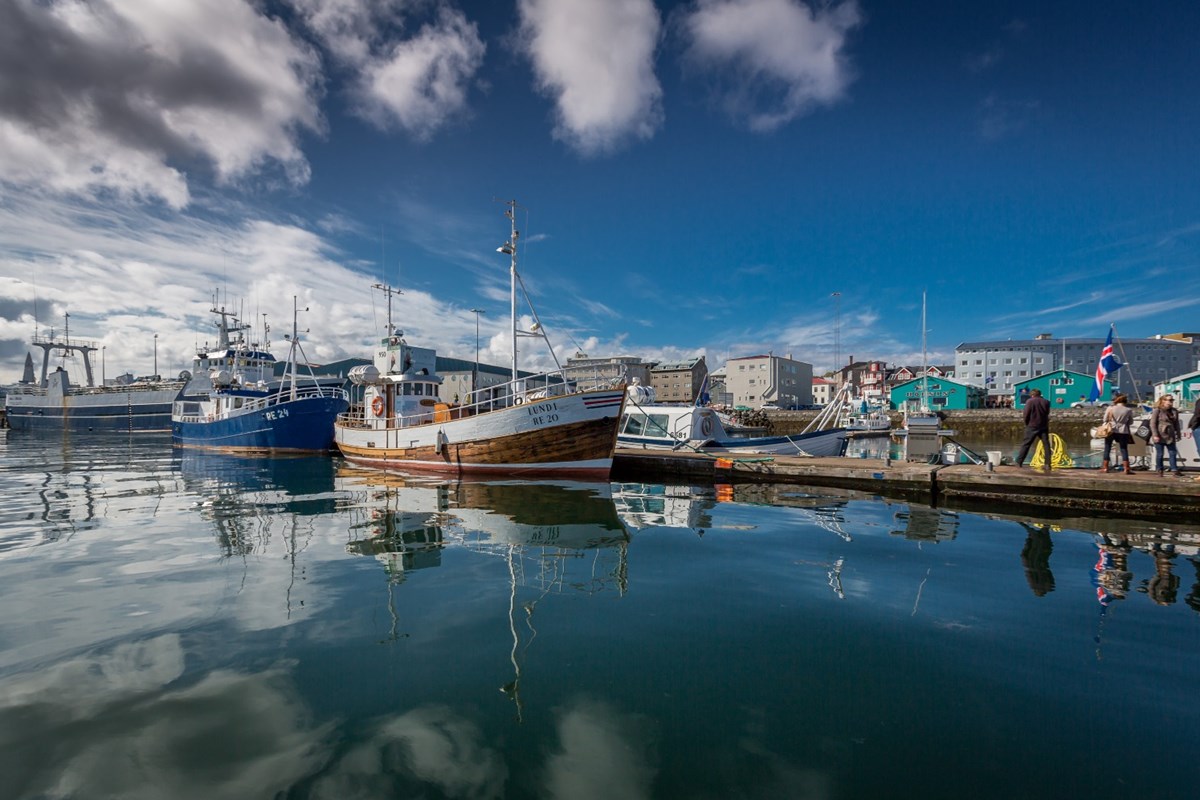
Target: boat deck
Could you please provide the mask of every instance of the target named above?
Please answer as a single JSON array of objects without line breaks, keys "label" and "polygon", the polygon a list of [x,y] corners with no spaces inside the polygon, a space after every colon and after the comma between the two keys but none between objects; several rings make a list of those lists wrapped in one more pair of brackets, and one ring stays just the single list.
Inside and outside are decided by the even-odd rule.
[{"label": "boat deck", "polygon": [[1048,517],[1070,511],[1185,520],[1200,512],[1200,472],[1185,472],[1183,479],[1170,476],[1159,478],[1155,472],[1142,470],[1131,475],[1104,473],[1094,469],[1054,469],[1048,473],[1027,467],[974,465],[948,465],[856,458],[808,458],[776,456],[718,459],[706,454],[653,452],[618,449],[614,457],[613,479],[690,480],[718,483],[775,483],[838,488],[909,500],[934,506],[987,507],[1007,506]]}]

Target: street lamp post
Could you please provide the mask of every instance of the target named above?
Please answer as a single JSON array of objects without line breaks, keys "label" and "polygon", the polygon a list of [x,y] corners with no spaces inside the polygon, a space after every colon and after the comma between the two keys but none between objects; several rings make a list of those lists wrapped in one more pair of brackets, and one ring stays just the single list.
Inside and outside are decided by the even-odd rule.
[{"label": "street lamp post", "polygon": [[106,386],[106,352],[107,346],[105,345],[101,347],[102,353],[102,379],[101,386]]},{"label": "street lamp post", "polygon": [[479,343],[480,337],[479,318],[480,314],[485,314],[486,310],[475,308],[469,310],[475,314],[476,329],[475,352],[475,359],[473,367],[471,395],[477,399],[479,364],[479,351],[480,347]]},{"label": "street lamp post", "polygon": [[154,335],[154,365],[153,376],[156,381],[158,377],[157,360],[157,345],[158,335],[156,332]]}]

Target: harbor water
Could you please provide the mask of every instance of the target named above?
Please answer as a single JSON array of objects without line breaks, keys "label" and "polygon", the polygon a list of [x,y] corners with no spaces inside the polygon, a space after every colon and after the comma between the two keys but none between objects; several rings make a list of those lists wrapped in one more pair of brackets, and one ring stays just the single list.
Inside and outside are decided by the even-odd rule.
[{"label": "harbor water", "polygon": [[354,470],[336,457],[250,458],[172,449],[168,437],[42,437],[10,431],[0,441],[0,758],[5,798],[890,798],[1195,797],[1200,775],[1193,753],[1200,729],[1193,693],[1200,654],[1200,528],[1097,519],[1036,519],[954,512],[873,497],[790,486],[674,486],[434,479]]}]

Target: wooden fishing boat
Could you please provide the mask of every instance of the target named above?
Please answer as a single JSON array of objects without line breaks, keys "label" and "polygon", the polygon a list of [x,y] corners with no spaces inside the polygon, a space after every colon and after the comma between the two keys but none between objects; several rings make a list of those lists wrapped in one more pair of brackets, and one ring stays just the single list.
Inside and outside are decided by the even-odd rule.
[{"label": "wooden fishing boat", "polygon": [[512,224],[511,237],[498,251],[510,255],[512,323],[512,380],[481,392],[474,387],[467,404],[449,403],[441,398],[435,350],[410,346],[391,322],[392,287],[376,286],[388,294],[388,335],[381,339],[371,365],[353,368],[349,377],[358,395],[350,410],[335,422],[335,442],[347,461],[366,467],[458,473],[485,473],[527,476],[573,475],[605,478],[610,470],[626,392],[623,377],[594,384],[573,376],[565,369],[534,375],[518,371],[516,341],[519,336],[546,337],[539,321],[529,331],[517,330],[517,246],[519,235],[515,222],[515,203],[510,202],[506,215]]}]

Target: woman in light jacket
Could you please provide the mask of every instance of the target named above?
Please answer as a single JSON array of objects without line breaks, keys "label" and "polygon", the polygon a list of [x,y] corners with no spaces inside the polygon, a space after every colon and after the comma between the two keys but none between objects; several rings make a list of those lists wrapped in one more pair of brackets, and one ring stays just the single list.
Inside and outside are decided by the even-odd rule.
[{"label": "woman in light jacket", "polygon": [[1163,476],[1163,451],[1165,447],[1169,454],[1169,463],[1171,472],[1178,477],[1182,476],[1177,464],[1177,448],[1176,443],[1181,437],[1181,430],[1178,412],[1174,407],[1174,399],[1172,395],[1166,394],[1159,398],[1151,415],[1149,424],[1151,436],[1150,440],[1155,446],[1156,469],[1159,476]]},{"label": "woman in light jacket", "polygon": [[1114,442],[1118,444],[1125,474],[1133,474],[1128,453],[1128,445],[1132,443],[1131,426],[1134,416],[1133,410],[1126,405],[1127,399],[1126,394],[1119,394],[1114,397],[1112,405],[1106,409],[1104,416],[1104,422],[1111,425],[1111,430],[1105,438],[1102,465],[1101,469],[1105,472],[1110,472],[1110,457],[1112,446]]}]

